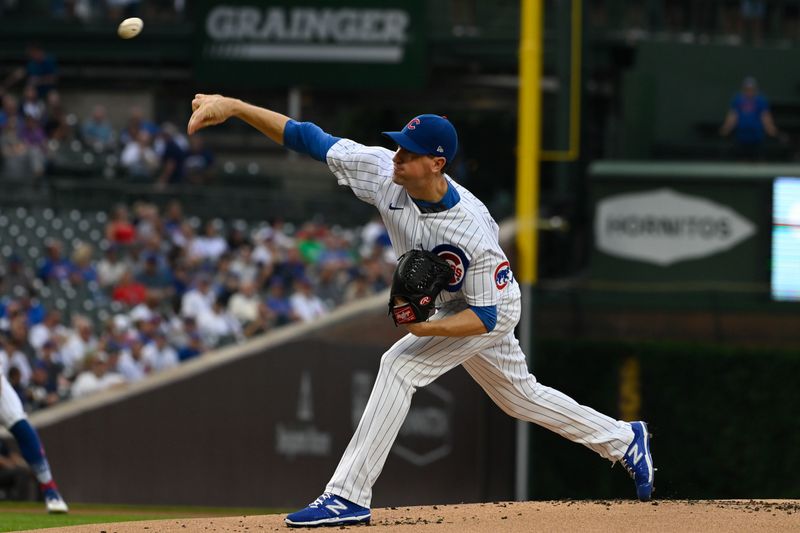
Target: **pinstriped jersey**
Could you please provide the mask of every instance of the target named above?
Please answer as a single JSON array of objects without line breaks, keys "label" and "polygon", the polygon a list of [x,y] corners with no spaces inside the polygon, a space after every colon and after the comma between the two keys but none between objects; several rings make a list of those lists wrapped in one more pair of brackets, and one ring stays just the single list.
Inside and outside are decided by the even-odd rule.
[{"label": "pinstriped jersey", "polygon": [[409,196],[404,188],[392,181],[394,152],[381,147],[368,147],[347,139],[340,139],[327,151],[327,163],[340,184],[350,187],[358,198],[375,206],[378,210],[388,231],[395,253],[399,256],[411,249],[420,249],[432,251],[447,260],[453,268],[453,275],[447,288],[439,295],[438,304],[454,300],[464,300],[470,306],[494,306],[509,298],[519,298],[519,290],[513,278],[509,263],[499,244],[499,229],[484,204],[466,189],[445,175],[449,186],[456,190],[461,199],[453,206],[439,212],[423,212]]}]

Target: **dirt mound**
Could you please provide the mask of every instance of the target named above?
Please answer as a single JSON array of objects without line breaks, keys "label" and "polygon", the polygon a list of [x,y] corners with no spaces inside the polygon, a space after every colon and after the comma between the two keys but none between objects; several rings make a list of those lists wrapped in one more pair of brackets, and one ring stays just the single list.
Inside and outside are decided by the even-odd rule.
[{"label": "dirt mound", "polygon": [[[369,532],[404,533],[421,531],[435,533],[562,531],[601,532],[659,532],[694,531],[706,533],[721,532],[767,532],[800,531],[800,500],[665,500],[646,503],[630,501],[581,501],[505,502],[374,509]],[[249,533],[265,531],[291,531],[283,524],[283,515],[264,515],[215,518],[175,519],[158,521],[99,524],[47,529],[47,532],[81,533],[178,532],[232,532]],[[353,526],[357,532],[363,526]]]}]

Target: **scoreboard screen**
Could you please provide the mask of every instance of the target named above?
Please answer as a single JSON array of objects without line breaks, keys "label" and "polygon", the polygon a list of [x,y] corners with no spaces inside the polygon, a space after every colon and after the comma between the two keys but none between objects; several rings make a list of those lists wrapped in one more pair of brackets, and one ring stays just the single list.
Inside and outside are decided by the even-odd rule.
[{"label": "scoreboard screen", "polygon": [[774,300],[787,301],[800,301],[800,178],[792,177],[781,177],[775,179],[773,189],[773,223],[772,236],[771,291]]}]

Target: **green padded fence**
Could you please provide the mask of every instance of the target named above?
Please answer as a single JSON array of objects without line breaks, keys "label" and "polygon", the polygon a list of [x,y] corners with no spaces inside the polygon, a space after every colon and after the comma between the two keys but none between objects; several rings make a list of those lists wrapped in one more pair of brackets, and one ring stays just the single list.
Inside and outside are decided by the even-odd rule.
[{"label": "green padded fence", "polygon": [[[800,351],[729,348],[707,345],[542,340],[537,344],[535,373],[541,382],[573,396],[578,401],[617,418],[625,411],[631,417],[647,420],[653,433],[652,450],[656,467],[656,498],[800,498],[800,418],[797,411],[800,404]],[[633,498],[633,484],[619,464],[611,471],[608,463],[590,451],[541,429],[533,430],[531,454],[531,494],[537,499],[580,498]]]}]

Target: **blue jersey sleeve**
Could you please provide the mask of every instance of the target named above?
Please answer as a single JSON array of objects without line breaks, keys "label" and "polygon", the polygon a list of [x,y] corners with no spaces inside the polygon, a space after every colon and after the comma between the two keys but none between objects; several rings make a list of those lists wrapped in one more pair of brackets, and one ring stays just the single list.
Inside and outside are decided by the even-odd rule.
[{"label": "blue jersey sleeve", "polygon": [[309,122],[297,122],[293,120],[289,120],[285,125],[284,134],[284,146],[297,152],[307,154],[318,161],[325,162],[327,152],[340,138],[329,134],[323,131],[320,127],[313,123]]},{"label": "blue jersey sleeve", "polygon": [[486,328],[487,332],[491,332],[495,328],[497,316],[496,310],[496,306],[471,306],[469,307],[480,319]]}]

